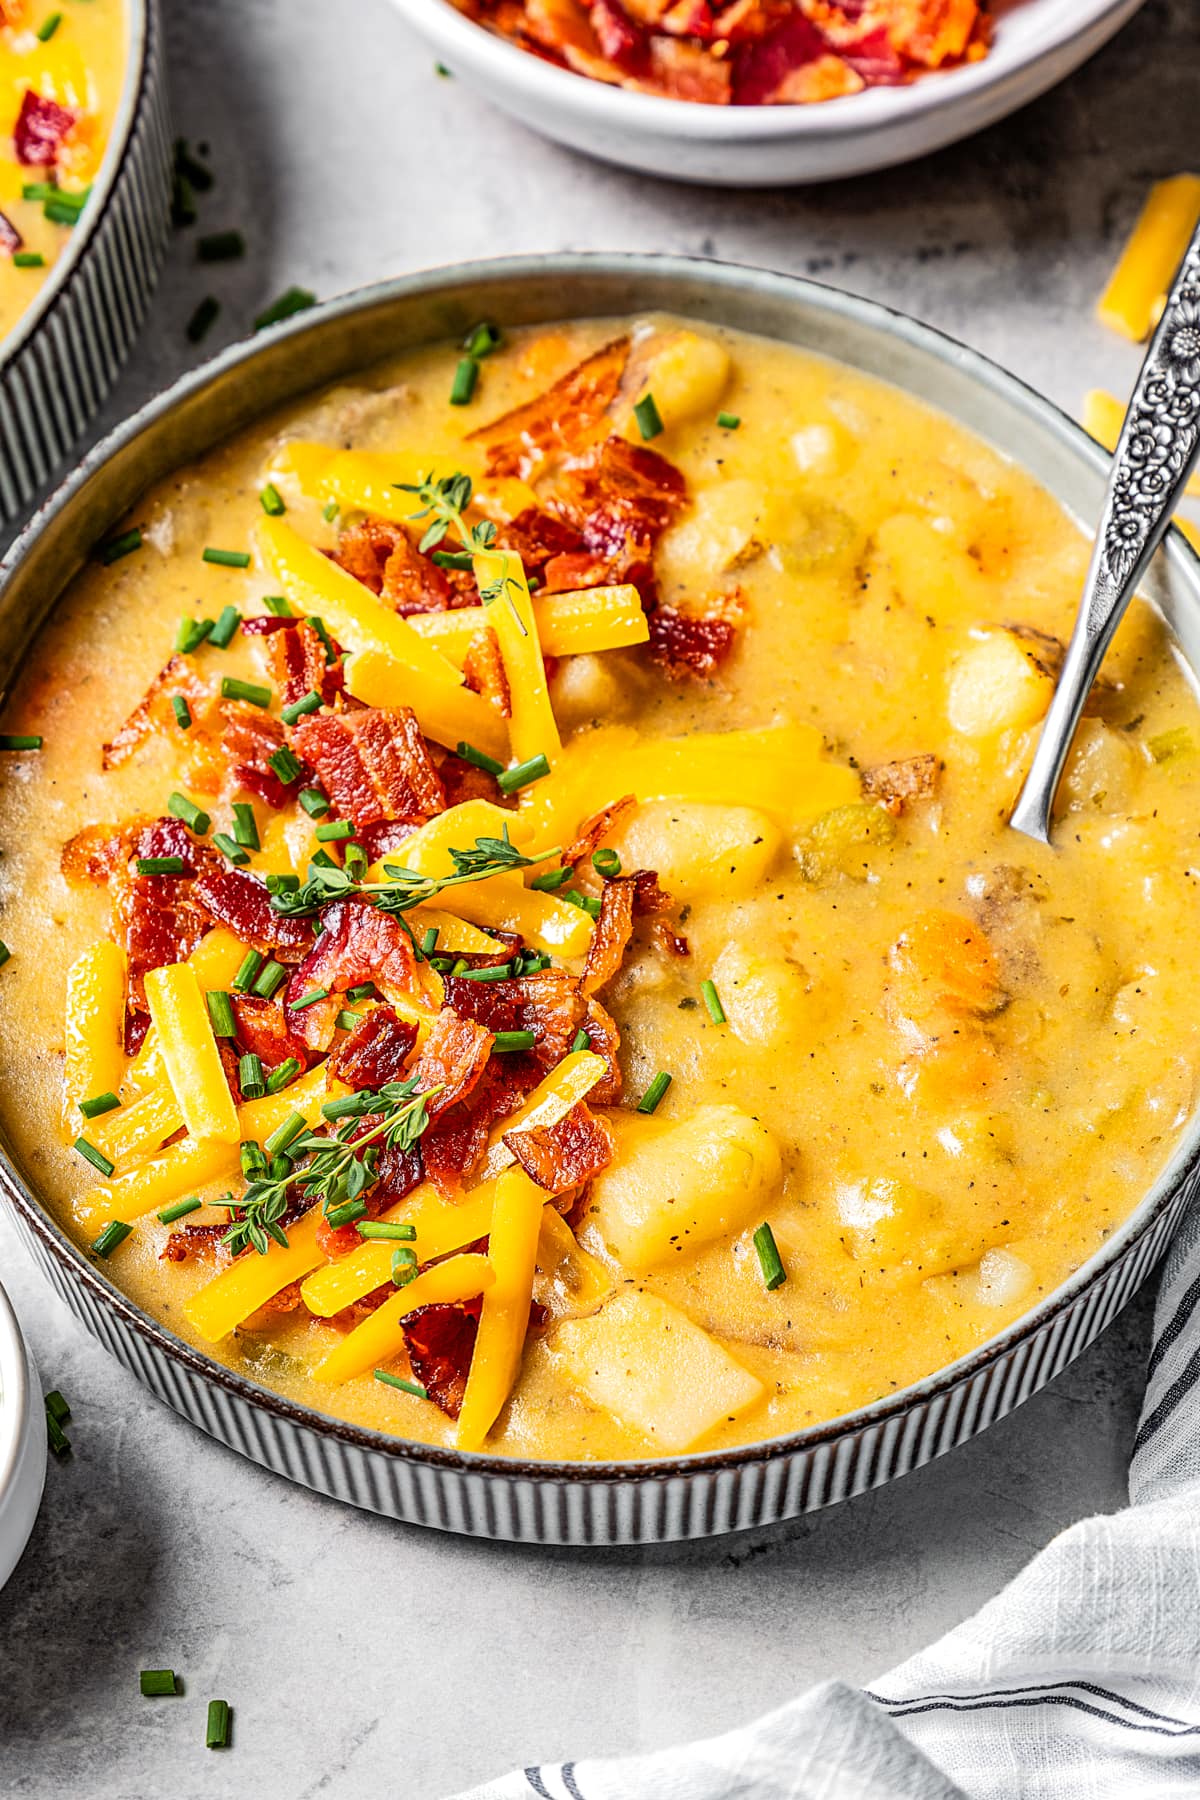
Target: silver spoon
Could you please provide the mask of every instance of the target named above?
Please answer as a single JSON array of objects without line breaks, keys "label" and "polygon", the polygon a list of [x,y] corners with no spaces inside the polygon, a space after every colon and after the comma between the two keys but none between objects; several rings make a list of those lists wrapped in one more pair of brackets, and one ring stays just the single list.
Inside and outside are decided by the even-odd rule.
[{"label": "silver spoon", "polygon": [[1185,256],[1141,370],[1116,449],[1103,510],[1076,622],[1027,777],[1009,821],[1013,828],[1038,841],[1049,843],[1051,810],[1062,772],[1086,701],[1112,637],[1163,536],[1200,453],[1200,227]]}]

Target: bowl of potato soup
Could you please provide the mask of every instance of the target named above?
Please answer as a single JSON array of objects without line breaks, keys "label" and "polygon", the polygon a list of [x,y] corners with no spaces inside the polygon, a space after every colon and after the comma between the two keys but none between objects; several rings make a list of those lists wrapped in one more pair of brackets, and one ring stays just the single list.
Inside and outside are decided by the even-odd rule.
[{"label": "bowl of potato soup", "polygon": [[1006,826],[1070,633],[1106,460],[1059,412],[967,349],[873,304],[786,277],[670,259],[600,256],[521,260],[425,274],[355,294],[186,378],[98,448],[13,547],[0,586],[0,772],[3,1191],[50,1282],[123,1363],[210,1434],[290,1477],[382,1513],[485,1536],[583,1544],[696,1536],[788,1516],[889,1479],[966,1439],[1050,1378],[1112,1318],[1160,1254],[1193,1183],[1200,977],[1189,961],[1200,718],[1192,677],[1200,564],[1173,536],[1116,639],[1067,766],[1051,849]]}]

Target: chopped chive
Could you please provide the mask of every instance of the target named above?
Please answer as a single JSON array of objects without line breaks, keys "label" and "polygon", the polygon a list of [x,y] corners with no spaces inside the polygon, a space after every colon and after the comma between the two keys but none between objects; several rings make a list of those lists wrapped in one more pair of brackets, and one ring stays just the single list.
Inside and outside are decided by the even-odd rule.
[{"label": "chopped chive", "polygon": [[373,982],[368,981],[351,988],[346,993],[346,999],[353,1003],[370,998],[380,998]]},{"label": "chopped chive", "polygon": [[177,725],[184,730],[190,729],[192,722],[190,708],[186,699],[182,696],[177,695],[172,697],[172,707]]},{"label": "chopped chive", "polygon": [[471,330],[464,339],[462,347],[466,354],[477,359],[483,358],[495,351],[502,342],[502,333],[491,321],[482,321]]},{"label": "chopped chive", "polygon": [[343,1009],[336,1015],[335,1024],[338,1029],[352,1031],[360,1021],[363,1015],[350,1009]]},{"label": "chopped chive", "polygon": [[210,990],[206,996],[207,1009],[216,1037],[221,1038],[237,1038],[237,1023],[229,994],[222,990]]},{"label": "chopped chive", "polygon": [[456,747],[456,753],[460,758],[494,776],[499,778],[504,772],[504,764],[465,741],[459,741]]},{"label": "chopped chive", "polygon": [[449,972],[456,977],[461,976],[467,972],[469,966],[463,958],[458,958]]},{"label": "chopped chive", "polygon": [[121,1103],[117,1095],[108,1090],[93,1097],[82,1100],[79,1104],[79,1109],[82,1115],[89,1120],[107,1113],[119,1107]]},{"label": "chopped chive", "polygon": [[439,934],[439,927],[429,927],[423,935],[421,946],[422,954],[428,957],[435,952]]},{"label": "chopped chive", "polygon": [[754,1231],[753,1238],[765,1286],[769,1290],[774,1290],[784,1283],[786,1275],[770,1223],[764,1222]]},{"label": "chopped chive", "polygon": [[313,292],[292,285],[254,320],[254,330],[259,331],[286,320],[316,304]]},{"label": "chopped chive", "polygon": [[230,1727],[231,1711],[227,1701],[215,1699],[209,1702],[207,1713],[205,1744],[208,1749],[222,1749],[228,1747],[230,1739]]},{"label": "chopped chive", "polygon": [[185,176],[199,192],[208,192],[214,184],[213,174],[204,162],[193,156],[185,139],[179,138],[174,143],[174,165],[177,171]]},{"label": "chopped chive", "polygon": [[280,986],[287,978],[287,972],[283,965],[273,959],[268,961],[253,983],[253,991],[256,996],[269,1000],[274,996]]},{"label": "chopped chive", "polygon": [[320,842],[339,842],[353,837],[355,828],[351,821],[339,820],[334,820],[317,825],[315,829],[316,839]]},{"label": "chopped chive", "polygon": [[266,1087],[268,1095],[274,1095],[286,1087],[300,1073],[300,1062],[295,1058],[290,1058],[277,1066],[267,1077]]},{"label": "chopped chive", "polygon": [[651,1114],[656,1110],[671,1084],[672,1076],[668,1073],[660,1071],[652,1080],[635,1109],[640,1113]]},{"label": "chopped chive", "polygon": [[244,994],[250,990],[265,960],[263,954],[252,949],[247,952],[232,981],[233,990]]},{"label": "chopped chive", "polygon": [[541,752],[510,768],[504,769],[497,778],[501,790],[506,793],[511,793],[549,775],[550,767],[545,754]]},{"label": "chopped chive", "polygon": [[116,561],[140,549],[143,543],[141,528],[134,527],[122,534],[102,544],[97,553],[100,562],[105,565],[110,565]]},{"label": "chopped chive", "polygon": [[493,1050],[501,1053],[523,1051],[533,1048],[537,1038],[533,1032],[526,1030],[513,1030],[494,1033]]},{"label": "chopped chive", "polygon": [[44,202],[57,196],[62,192],[55,183],[42,181],[22,184],[21,193],[22,198],[38,202]]},{"label": "chopped chive", "polygon": [[572,877],[573,871],[568,865],[545,871],[533,878],[530,884],[533,889],[543,892],[553,892],[565,885]]},{"label": "chopped chive", "polygon": [[391,1263],[391,1282],[398,1287],[406,1286],[414,1279],[418,1271],[418,1261],[416,1253],[410,1248],[401,1246],[393,1252]]},{"label": "chopped chive", "polygon": [[249,1181],[265,1178],[268,1173],[268,1160],[257,1140],[242,1140],[239,1146],[239,1163],[244,1177]]},{"label": "chopped chive", "polygon": [[329,997],[329,990],[323,986],[317,986],[291,1003],[293,1010],[303,1010]]},{"label": "chopped chive", "polygon": [[465,356],[457,363],[448,402],[453,406],[463,406],[469,403],[474,393],[478,377],[478,364],[473,357]]},{"label": "chopped chive", "polygon": [[303,771],[303,766],[288,747],[284,745],[274,752],[268,760],[268,765],[286,787],[300,777]]},{"label": "chopped chive", "polygon": [[247,682],[235,677],[223,676],[221,683],[221,696],[226,698],[244,701],[261,708],[269,708],[271,701],[271,688]]},{"label": "chopped chive", "polygon": [[298,798],[299,804],[306,814],[313,818],[319,818],[330,810],[329,803],[321,792],[314,788],[305,788],[300,791]]},{"label": "chopped chive", "polygon": [[293,873],[268,872],[265,878],[265,883],[270,894],[297,892],[300,885],[299,877]]},{"label": "chopped chive", "polygon": [[365,1239],[413,1242],[417,1236],[416,1228],[410,1223],[381,1220],[368,1220],[358,1223],[357,1228],[359,1235]]},{"label": "chopped chive", "polygon": [[576,1053],[590,1049],[590,1039],[585,1029],[580,1028],[577,1032],[571,1046],[571,1053]]},{"label": "chopped chive", "polygon": [[256,850],[261,849],[261,843],[253,807],[249,803],[233,802],[234,822],[233,835],[236,842],[245,847]]},{"label": "chopped chive", "polygon": [[43,43],[47,42],[54,36],[62,21],[62,12],[54,12],[48,16],[36,33],[38,40]]},{"label": "chopped chive", "polygon": [[168,797],[167,810],[171,815],[180,819],[198,836],[206,835],[211,825],[211,817],[186,796],[176,790]]},{"label": "chopped chive", "polygon": [[323,1103],[321,1107],[322,1117],[329,1122],[347,1118],[361,1118],[371,1111],[376,1104],[370,1090],[360,1090]]},{"label": "chopped chive", "polygon": [[11,957],[12,952],[7,945],[0,941],[0,966],[3,966]]},{"label": "chopped chive", "polygon": [[360,1196],[347,1200],[332,1208],[325,1215],[326,1221],[334,1230],[364,1217],[367,1210],[365,1201]]},{"label": "chopped chive", "polygon": [[201,236],[196,243],[197,260],[204,262],[216,262],[239,259],[245,254],[245,241],[240,231],[231,229]]},{"label": "chopped chive", "polygon": [[57,1457],[62,1457],[70,1453],[71,1448],[70,1443],[57,1420],[47,1413],[46,1418],[47,1436],[49,1447]]},{"label": "chopped chive", "polygon": [[320,848],[313,855],[310,862],[310,870],[313,865],[322,868],[337,869],[339,866],[336,860],[324,848]]},{"label": "chopped chive", "polygon": [[191,619],[185,617],[180,620],[174,643],[175,652],[189,655],[211,634],[215,622],[209,618]]},{"label": "chopped chive", "polygon": [[286,1152],[271,1158],[267,1168],[268,1177],[273,1181],[287,1181],[294,1172],[291,1158]]},{"label": "chopped chive", "polygon": [[428,1399],[427,1390],[420,1384],[398,1376],[381,1369],[375,1369],[374,1378],[381,1383],[407,1393],[424,1400]]},{"label": "chopped chive", "polygon": [[231,605],[226,605],[209,633],[209,642],[215,647],[223,649],[228,647],[241,623],[241,615],[237,608]]},{"label": "chopped chive", "polygon": [[246,850],[227,834],[222,832],[216,832],[213,838],[213,843],[223,856],[236,866],[246,866],[249,862],[249,856]]},{"label": "chopped chive", "polygon": [[719,427],[726,430],[735,430],[740,427],[741,419],[739,415],[723,411],[718,413],[716,422]]},{"label": "chopped chive", "polygon": [[220,314],[220,303],[213,295],[204,297],[197,305],[190,316],[185,329],[187,339],[192,343],[198,343],[202,341]]},{"label": "chopped chive", "polygon": [[[71,1409],[65,1398],[59,1390],[52,1390],[44,1396],[44,1404],[48,1416],[61,1426],[71,1420]],[[410,1232],[414,1229],[409,1226]]]},{"label": "chopped chive", "polygon": [[647,393],[635,404],[634,413],[643,441],[648,441],[661,434],[664,429],[663,422],[652,393]]},{"label": "chopped chive", "polygon": [[200,1208],[203,1204],[199,1197],[193,1195],[169,1205],[158,1212],[157,1217],[162,1224],[171,1224]]},{"label": "chopped chive", "polygon": [[18,250],[13,254],[12,261],[15,268],[45,268],[45,256],[40,252],[24,250]]},{"label": "chopped chive", "polygon": [[108,1258],[132,1232],[133,1227],[125,1222],[113,1219],[108,1222],[91,1246],[93,1253],[103,1258]]},{"label": "chopped chive", "polygon": [[87,197],[86,193],[75,198],[64,193],[51,200],[47,200],[42,207],[44,216],[49,222],[72,226],[77,223]]},{"label": "chopped chive", "polygon": [[263,1147],[268,1156],[274,1157],[284,1151],[299,1136],[307,1129],[307,1123],[302,1114],[293,1111],[287,1117],[265,1141]]},{"label": "chopped chive", "polygon": [[322,511],[322,518],[327,522],[331,522],[337,517],[339,509],[337,499],[331,499],[325,506]]},{"label": "chopped chive", "polygon": [[180,1693],[179,1681],[174,1671],[166,1669],[160,1670],[142,1670],[139,1677],[141,1694],[146,1697],[174,1696]]},{"label": "chopped chive", "polygon": [[287,619],[294,618],[295,614],[293,609],[284,595],[267,595],[263,597],[262,603],[271,615]]},{"label": "chopped chive", "polygon": [[183,875],[188,873],[188,865],[183,857],[167,855],[168,856],[139,858],[135,859],[135,873],[140,876],[163,875]]},{"label": "chopped chive", "polygon": [[14,752],[40,750],[43,746],[44,740],[42,735],[32,734],[0,734],[0,751],[9,751]]},{"label": "chopped chive", "polygon": [[316,632],[324,645],[327,664],[335,662],[337,658],[333,642],[322,618],[317,615],[308,615],[305,622]]},{"label": "chopped chive", "polygon": [[202,552],[202,560],[209,564],[230,568],[243,569],[249,567],[251,559],[249,552],[222,549],[207,545]]},{"label": "chopped chive", "polygon": [[592,864],[598,873],[607,878],[614,878],[620,875],[622,866],[620,856],[616,850],[608,847],[603,847],[594,851],[591,858]]},{"label": "chopped chive", "polygon": [[463,963],[461,968],[456,964],[453,973],[463,979],[484,982],[500,981],[510,978],[513,972],[510,963],[473,969]]},{"label": "chopped chive", "polygon": [[701,984],[701,994],[712,1022],[719,1025],[726,1023],[726,1015],[714,982],[710,979],[706,979]]},{"label": "chopped chive", "polygon": [[563,898],[585,912],[594,919],[599,917],[601,909],[601,901],[597,898],[585,895],[576,888],[568,888]]},{"label": "chopped chive", "polygon": [[472,570],[474,563],[474,557],[471,551],[453,551],[435,550],[432,554],[432,560],[437,567],[466,571]]},{"label": "chopped chive", "polygon": [[314,690],[309,690],[301,699],[282,708],[282,718],[286,724],[293,725],[303,716],[317,712],[323,704],[322,696]]}]

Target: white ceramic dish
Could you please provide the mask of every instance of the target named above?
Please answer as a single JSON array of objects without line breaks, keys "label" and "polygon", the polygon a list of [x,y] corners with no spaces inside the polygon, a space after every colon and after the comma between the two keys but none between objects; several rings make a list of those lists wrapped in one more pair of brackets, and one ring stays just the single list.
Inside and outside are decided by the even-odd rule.
[{"label": "white ceramic dish", "polygon": [[801,106],[716,107],[632,93],[567,72],[495,36],[467,19],[447,0],[394,0],[401,13],[451,71],[522,122],[571,147],[642,172],[693,182],[727,186],[780,186],[842,178],[909,161],[969,136],[1036,98],[1077,69],[1137,12],[1145,0],[1004,0],[991,53],[979,63],[927,76],[909,87],[871,89],[841,100]]},{"label": "white ceramic dish", "polygon": [[26,1546],[37,1514],[43,1490],[46,1462],[46,1427],[36,1369],[22,1336],[14,1310],[0,1287],[0,1589],[5,1585]]}]

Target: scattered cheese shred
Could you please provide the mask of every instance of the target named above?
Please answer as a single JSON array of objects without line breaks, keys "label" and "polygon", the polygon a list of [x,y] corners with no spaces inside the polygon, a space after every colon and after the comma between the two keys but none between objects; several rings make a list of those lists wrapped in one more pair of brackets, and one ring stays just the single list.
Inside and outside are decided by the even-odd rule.
[{"label": "scattered cheese shred", "polygon": [[167,1075],[189,1135],[234,1143],[240,1135],[237,1112],[223,1068],[206,1002],[194,969],[185,962],[149,971],[144,979],[147,1002],[160,1042]]},{"label": "scattered cheese shred", "polygon": [[460,672],[453,670],[453,678],[432,675],[374,650],[366,649],[345,657],[345,686],[354,697],[372,707],[410,707],[424,735],[451,749],[464,740],[502,763],[509,758],[509,735],[506,722],[495,706],[463,685]]},{"label": "scattered cheese shred", "polygon": [[486,551],[473,558],[474,575],[489,621],[497,634],[511,698],[512,714],[509,724],[512,752],[519,763],[543,753],[551,763],[561,751],[561,740],[551,704],[537,621],[520,557],[511,551]]},{"label": "scattered cheese shred", "polygon": [[131,1102],[93,1122],[89,1134],[91,1141],[112,1161],[121,1168],[156,1150],[183,1127],[183,1121],[177,1101],[164,1072],[163,1082]]},{"label": "scattered cheese shred", "polygon": [[288,1248],[271,1241],[265,1256],[252,1251],[239,1257],[185,1303],[184,1312],[192,1326],[207,1341],[215,1344],[292,1282],[300,1280],[324,1259],[316,1239],[322,1216],[322,1206],[316,1205],[287,1227]]},{"label": "scattered cheese shred", "polygon": [[77,1135],[83,1123],[79,1103],[101,1093],[118,1092],[125,1073],[123,1037],[127,959],[123,948],[106,939],[94,943],[73,962],[67,976],[64,1086],[67,1124],[72,1136]]},{"label": "scattered cheese shred", "polygon": [[[533,597],[533,612],[544,656],[558,657],[611,650],[647,642],[649,627],[638,590],[630,584],[590,588]],[[474,636],[494,620],[482,606],[413,615],[411,622],[415,630],[435,644],[460,665]]]},{"label": "scattered cheese shred", "polygon": [[1136,342],[1144,340],[1156,325],[1174,277],[1200,218],[1200,176],[1184,173],[1154,184],[1124,251],[1097,306],[1097,318],[1104,324]]},{"label": "scattered cheese shred", "polygon": [[519,1369],[531,1307],[543,1206],[548,1196],[521,1167],[512,1167],[498,1178],[488,1241],[488,1258],[495,1278],[486,1291],[456,1434],[456,1445],[465,1450],[479,1450],[509,1397]]},{"label": "scattered cheese shred", "polygon": [[379,1306],[364,1322],[352,1330],[313,1370],[314,1380],[338,1384],[387,1362],[404,1348],[403,1321],[408,1314],[428,1304],[451,1304],[476,1297],[490,1286],[495,1278],[487,1257],[468,1253],[433,1265]]}]

